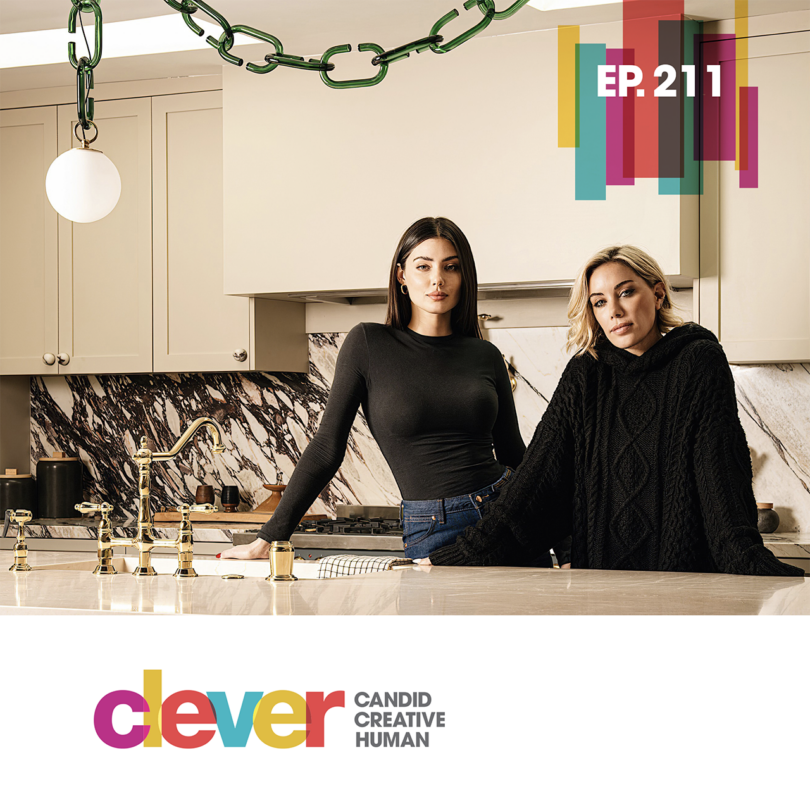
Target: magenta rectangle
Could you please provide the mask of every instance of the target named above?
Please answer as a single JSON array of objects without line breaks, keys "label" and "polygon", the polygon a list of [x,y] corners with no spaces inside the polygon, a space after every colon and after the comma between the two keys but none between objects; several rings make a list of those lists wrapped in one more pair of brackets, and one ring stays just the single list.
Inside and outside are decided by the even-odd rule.
[{"label": "magenta rectangle", "polygon": [[[624,98],[620,97],[617,90],[616,96],[606,98],[606,183],[610,186],[634,185],[634,180],[632,167],[625,167],[626,138],[633,138],[633,131],[625,132],[625,107],[632,103],[630,96]],[[633,51],[626,49],[607,49],[606,64],[613,65],[632,64]]]},{"label": "magenta rectangle", "polygon": [[741,154],[740,169],[740,188],[758,188],[758,87],[741,87],[740,92],[741,124],[741,152],[745,149],[745,155]]},{"label": "magenta rectangle", "polygon": [[[701,158],[705,160],[736,160],[736,43],[734,35],[729,35],[707,35],[702,38],[701,59],[700,90],[701,112],[703,121]],[[720,97],[712,96],[713,79],[708,70],[708,66],[720,65]]]}]

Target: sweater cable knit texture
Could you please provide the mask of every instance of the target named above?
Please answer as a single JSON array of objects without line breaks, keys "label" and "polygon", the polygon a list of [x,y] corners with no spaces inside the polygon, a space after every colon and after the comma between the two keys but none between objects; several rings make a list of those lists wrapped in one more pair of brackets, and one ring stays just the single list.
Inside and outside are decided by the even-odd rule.
[{"label": "sweater cable knit texture", "polygon": [[435,565],[520,565],[547,548],[563,549],[571,535],[570,558],[566,550],[559,557],[576,568],[710,572],[757,575],[803,576],[802,570],[778,561],[765,547],[758,532],[750,457],[737,410],[733,379],[726,357],[714,334],[696,324],[686,324],[671,331],[642,355],[636,356],[605,341],[598,345],[599,360],[587,354],[574,357],[569,363],[517,471],[482,520],[459,536],[455,543],[430,554]]}]

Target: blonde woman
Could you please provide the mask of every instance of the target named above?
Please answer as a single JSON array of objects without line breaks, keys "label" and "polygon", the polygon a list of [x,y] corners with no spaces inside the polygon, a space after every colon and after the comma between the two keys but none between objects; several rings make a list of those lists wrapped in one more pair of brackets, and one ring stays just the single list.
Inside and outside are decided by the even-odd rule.
[{"label": "blonde woman", "polygon": [[563,566],[577,568],[711,572],[756,575],[804,576],[801,570],[778,561],[765,547],[757,529],[757,513],[752,488],[752,471],[745,436],[738,417],[733,381],[725,355],[714,334],[694,323],[683,323],[674,313],[668,283],[655,260],[637,247],[621,246],[600,251],[585,266],[574,285],[569,306],[569,349],[575,350],[519,468],[481,521],[420,563],[439,565],[496,565],[523,564],[543,549],[556,548]]}]

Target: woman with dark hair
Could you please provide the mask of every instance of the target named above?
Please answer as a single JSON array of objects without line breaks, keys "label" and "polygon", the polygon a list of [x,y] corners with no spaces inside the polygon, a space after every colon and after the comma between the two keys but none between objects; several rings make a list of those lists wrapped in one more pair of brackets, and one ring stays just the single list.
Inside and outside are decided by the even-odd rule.
[{"label": "woman with dark hair", "polygon": [[[598,252],[583,269],[573,287],[569,307],[569,349],[575,349],[520,466],[484,520],[419,563],[438,565],[510,565],[554,546],[562,567],[784,576],[803,576],[802,570],[781,562],[766,548],[758,531],[750,455],[738,415],[732,375],[722,348],[711,331],[675,316],[666,279],[655,259],[633,246],[617,246]],[[570,551],[563,551],[561,542],[571,535]]]},{"label": "woman with dark hair", "polygon": [[[474,259],[467,238],[453,222],[444,218],[424,218],[413,224],[402,236],[391,264],[386,325],[362,322],[348,333],[339,353],[333,385],[318,432],[302,455],[273,517],[261,528],[254,543],[224,552],[222,558],[264,558],[273,540],[288,540],[307,510],[335,474],[344,458],[349,433],[358,408],[362,408],[370,429],[394,475],[402,496],[405,553],[411,558],[424,557],[454,539],[459,532],[480,520],[482,507],[497,498],[502,486],[522,459],[525,447],[520,435],[507,369],[497,348],[481,338],[477,316],[477,279]],[[534,564],[552,564],[547,553]]]}]

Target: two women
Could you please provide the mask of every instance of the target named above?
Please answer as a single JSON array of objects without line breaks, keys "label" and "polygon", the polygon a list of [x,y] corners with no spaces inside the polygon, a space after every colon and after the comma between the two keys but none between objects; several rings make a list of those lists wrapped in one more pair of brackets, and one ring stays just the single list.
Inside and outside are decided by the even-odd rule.
[{"label": "two women", "polygon": [[576,348],[522,462],[483,521],[421,562],[442,565],[514,565],[572,536],[570,555],[559,559],[575,568],[709,572],[758,575],[803,576],[802,570],[778,561],[765,547],[758,531],[749,452],[737,412],[733,381],[725,355],[713,333],[693,323],[683,324],[674,316],[667,282],[658,264],[642,250],[627,246],[600,251],[585,267],[574,285],[569,310],[569,349]]},{"label": "two women", "polygon": [[802,576],[801,570],[780,562],[766,549],[757,530],[750,458],[738,415],[732,377],[723,351],[712,332],[675,316],[666,279],[657,263],[643,251],[629,246],[609,248],[593,257],[575,283],[569,308],[569,348],[575,350],[527,452],[520,437],[508,377],[499,351],[480,337],[476,314],[477,279],[471,249],[462,232],[450,220],[427,218],[415,223],[402,237],[391,266],[387,325],[361,324],[348,334],[338,358],[334,382],[319,431],[302,456],[278,508],[252,545],[226,552],[227,557],[267,557],[271,540],[285,540],[338,469],[357,408],[362,409],[402,492],[405,552],[419,563],[439,565],[549,565],[553,547],[564,567]]},{"label": "two women", "polygon": [[[287,540],[305,513],[337,471],[345,454],[348,436],[357,411],[360,407],[405,499],[402,504],[405,552],[410,558],[424,558],[481,519],[483,506],[495,500],[524,453],[507,371],[499,351],[481,338],[477,317],[477,278],[473,256],[466,237],[454,223],[444,218],[425,218],[413,224],[401,238],[391,265],[387,325],[362,323],[348,333],[338,356],[334,381],[318,432],[301,457],[274,516],[262,527],[254,543],[225,552],[223,558],[267,558],[271,540]],[[551,565],[550,555],[544,551],[532,564]]]}]

